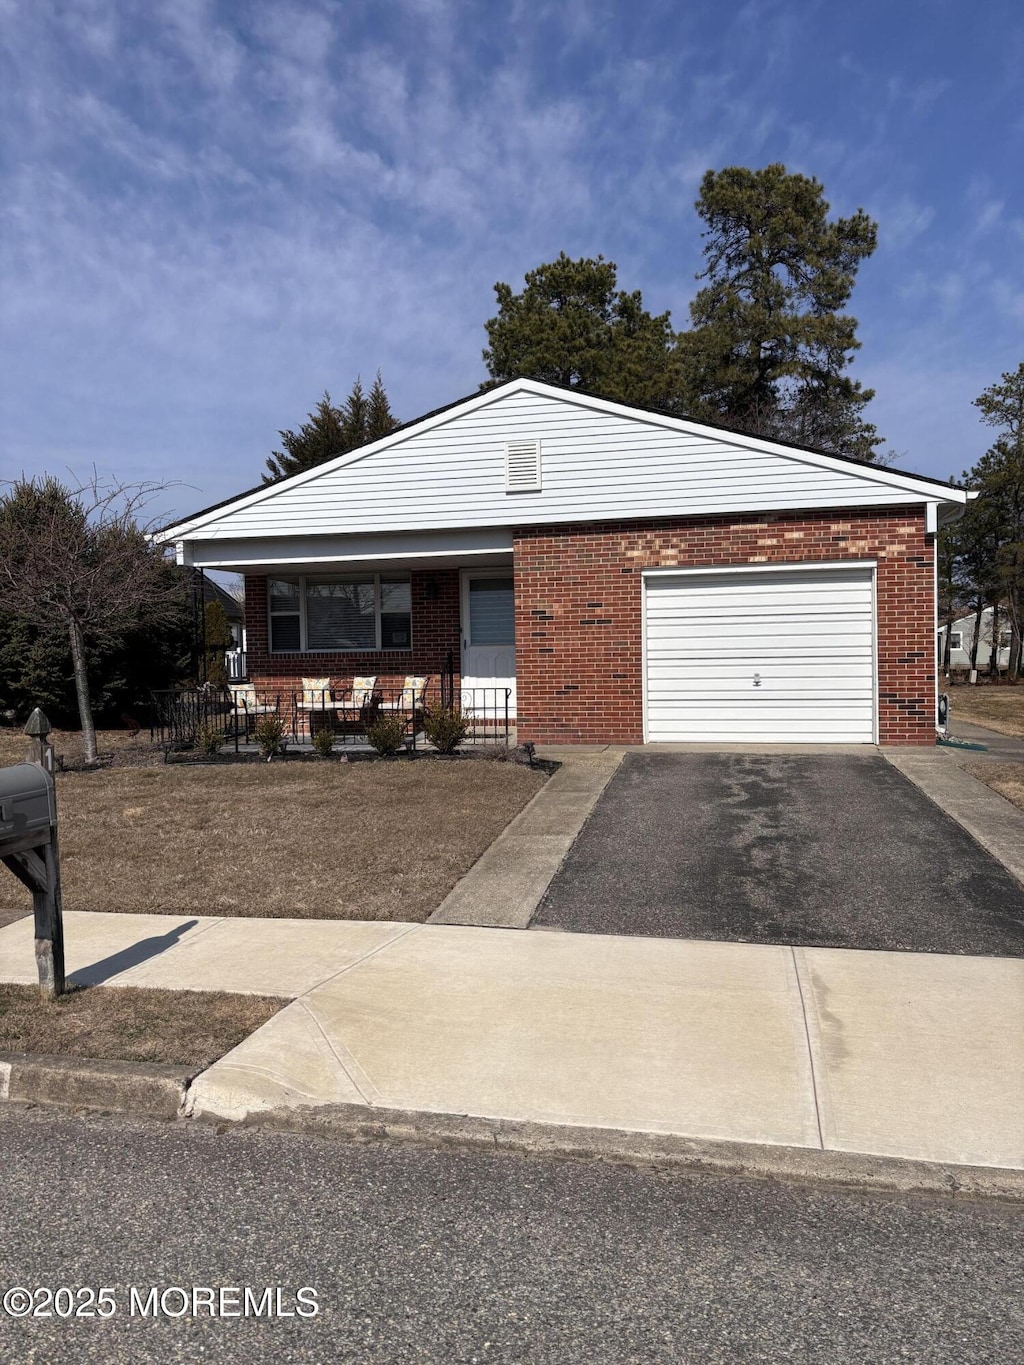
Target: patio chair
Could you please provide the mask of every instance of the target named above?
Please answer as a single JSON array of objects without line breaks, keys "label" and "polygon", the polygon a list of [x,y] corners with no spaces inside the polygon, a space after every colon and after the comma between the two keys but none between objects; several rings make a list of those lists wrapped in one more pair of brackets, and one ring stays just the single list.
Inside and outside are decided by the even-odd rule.
[{"label": "patio chair", "polygon": [[415,722],[416,716],[424,710],[426,693],[430,678],[424,676],[406,675],[400,692],[397,697],[382,701],[379,708],[381,712],[390,712],[405,715]]},{"label": "patio chair", "polygon": [[373,709],[376,675],[355,676],[347,697],[343,700],[336,699],[332,707],[342,725],[361,724],[368,720]]},{"label": "patio chair", "polygon": [[317,728],[316,717],[321,717],[320,725],[327,724],[333,725],[333,718],[330,714],[332,695],[329,677],[303,677],[301,681],[301,691],[294,702],[293,729],[297,740],[300,734],[300,716],[304,713],[309,715],[309,734],[311,739]]},{"label": "patio chair", "polygon": [[255,722],[262,715],[277,715],[279,711],[279,696],[257,691],[256,685],[251,684],[229,684],[228,688],[231,702],[231,717],[237,727],[240,721],[247,736]]}]

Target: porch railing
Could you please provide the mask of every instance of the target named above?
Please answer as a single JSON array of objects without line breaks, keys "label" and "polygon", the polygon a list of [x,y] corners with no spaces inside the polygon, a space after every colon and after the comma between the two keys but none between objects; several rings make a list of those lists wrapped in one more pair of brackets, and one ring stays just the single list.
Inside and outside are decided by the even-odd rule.
[{"label": "porch railing", "polygon": [[304,748],[320,730],[331,730],[335,746],[367,746],[366,730],[379,717],[390,714],[402,721],[406,747],[413,752],[428,747],[423,730],[424,713],[436,706],[457,706],[469,724],[467,740],[473,744],[508,743],[515,723],[512,688],[459,688],[442,677],[416,696],[401,687],[377,687],[368,700],[339,689],[313,693],[299,690],[279,692],[257,687],[236,691],[207,685],[196,689],[152,692],[151,737],[157,743],[179,749],[196,748],[205,731],[221,734],[223,743],[235,751],[256,741],[256,727],[263,716],[275,716],[282,722],[286,741]]},{"label": "porch railing", "polygon": [[236,682],[246,679],[247,674],[247,667],[246,652],[240,649],[226,651],[225,660],[229,681]]},{"label": "porch railing", "polygon": [[204,730],[223,735],[222,742],[231,745],[236,752],[245,737],[245,721],[239,714],[227,689],[208,685],[196,689],[155,691],[151,693],[151,715],[150,734],[153,741],[165,746],[181,749],[197,747]]},{"label": "porch railing", "polygon": [[314,734],[325,728],[332,728],[337,744],[366,744],[366,729],[382,716],[395,716],[403,722],[406,747],[412,751],[428,746],[422,728],[425,713],[431,708],[457,706],[469,722],[468,740],[475,743],[508,743],[514,724],[514,707],[511,688],[457,688],[443,673],[437,683],[431,682],[424,691],[415,696],[400,686],[378,686],[369,700],[353,701],[351,694],[337,689],[315,693],[296,691],[291,693],[281,713],[293,741],[299,744],[310,743]]}]

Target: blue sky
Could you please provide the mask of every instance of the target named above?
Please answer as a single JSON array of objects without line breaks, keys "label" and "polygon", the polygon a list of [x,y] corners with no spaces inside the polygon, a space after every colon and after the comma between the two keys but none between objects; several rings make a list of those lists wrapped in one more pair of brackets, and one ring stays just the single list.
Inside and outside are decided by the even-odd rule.
[{"label": "blue sky", "polygon": [[521,285],[523,272],[559,254],[604,255],[618,262],[620,283],[683,326],[701,258],[694,197],[705,169],[777,162],[820,179],[837,214],[862,206],[880,222],[880,249],[864,267],[852,303],[863,343],[855,373],[878,392],[870,413],[903,466],[943,478],[973,463],[991,441],[970,400],[1024,358],[1024,12],[1014,0],[905,0],[622,3],[278,0],[1,0],[0,339],[0,476],[97,468],[125,479],[176,479],[187,485],[162,494],[159,511],[183,513],[256,484],[280,427],[298,425],[326,387],[341,399],[358,371],[368,381],[380,366],[397,415],[405,420],[477,389],[495,280]]}]

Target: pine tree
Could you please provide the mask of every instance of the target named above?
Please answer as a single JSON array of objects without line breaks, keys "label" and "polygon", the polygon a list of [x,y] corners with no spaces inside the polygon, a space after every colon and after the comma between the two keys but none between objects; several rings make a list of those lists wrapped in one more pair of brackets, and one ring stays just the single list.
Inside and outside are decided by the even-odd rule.
[{"label": "pine tree", "polygon": [[332,404],[330,395],[326,390],[315,410],[308,415],[308,420],[295,431],[287,429],[278,432],[285,450],[273,452],[266,462],[268,473],[263,475],[263,482],[269,484],[325,462],[347,449],[347,436],[343,413]]},{"label": "pine tree", "polygon": [[705,224],[705,269],[697,278],[708,281],[691,304],[692,329],[680,336],[678,353],[684,378],[686,408],[691,416],[735,425],[754,432],[872,461],[881,438],[862,413],[873,394],[845,373],[858,343],[855,318],[842,312],[851,295],[860,263],[875,251],[877,226],[861,209],[846,219],[829,220],[822,184],[774,164],[759,171],[735,166],[705,173],[696,209]]},{"label": "pine tree", "polygon": [[263,474],[263,483],[268,484],[314,467],[389,433],[399,425],[391,411],[379,370],[368,397],[358,376],[342,408],[335,407],[328,391],[297,431],[283,430],[279,434],[285,450],[273,452],[266,462],[268,473]]},{"label": "pine tree", "polygon": [[367,442],[377,440],[389,434],[397,428],[399,423],[392,413],[387,395],[383,383],[380,370],[378,370],[368,397],[365,436]]},{"label": "pine tree", "polygon": [[508,283],[495,284],[499,313],[485,324],[490,346],[482,352],[490,377],[481,387],[486,389],[519,376],[582,389],[608,398],[654,406],[670,406],[675,390],[672,350],[674,340],[668,312],[654,317],[644,309],[641,292],[628,293],[617,289],[617,266],[601,257],[572,260],[563,251],[556,260],[526,273],[524,291],[515,295]]}]

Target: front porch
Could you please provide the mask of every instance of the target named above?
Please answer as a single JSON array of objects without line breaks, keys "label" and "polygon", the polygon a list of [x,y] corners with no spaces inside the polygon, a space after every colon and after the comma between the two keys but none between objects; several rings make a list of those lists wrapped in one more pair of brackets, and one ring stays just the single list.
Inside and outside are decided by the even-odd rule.
[{"label": "front porch", "polygon": [[259,721],[269,717],[281,722],[281,747],[293,753],[312,753],[315,739],[329,732],[332,737],[331,749],[355,754],[376,752],[367,732],[381,716],[393,716],[402,726],[404,750],[411,753],[430,748],[424,730],[424,715],[433,708],[457,709],[469,727],[461,748],[516,743],[513,691],[509,688],[480,689],[457,686],[450,668],[436,683],[428,679],[422,690],[413,692],[404,687],[375,687],[372,694],[353,703],[353,688],[335,679],[313,693],[301,689],[289,691],[247,683],[152,693],[151,739],[169,750],[199,749],[216,737],[219,749],[240,755],[259,751]]},{"label": "front porch", "polygon": [[421,688],[425,705],[456,706],[482,720],[514,722],[516,711],[514,583],[511,564],[413,566],[390,560],[385,567],[312,566],[305,572],[245,573],[248,682],[262,693],[275,695],[297,738],[328,722],[342,729],[369,690],[369,719],[380,710],[401,709],[404,691]]}]

